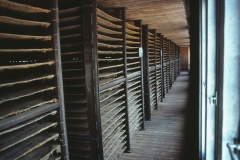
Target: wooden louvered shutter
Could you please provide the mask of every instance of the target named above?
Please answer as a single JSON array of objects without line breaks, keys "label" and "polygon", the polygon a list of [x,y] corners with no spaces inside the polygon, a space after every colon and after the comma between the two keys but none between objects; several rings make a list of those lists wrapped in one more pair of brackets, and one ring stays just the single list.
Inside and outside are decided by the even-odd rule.
[{"label": "wooden louvered shutter", "polygon": [[28,0],[12,1],[2,0],[0,3],[0,56],[0,121],[0,157],[4,159],[49,159],[53,158],[58,159],[63,158],[68,160],[68,151],[66,135],[64,105],[64,100],[62,96],[62,83],[60,57],[58,45],[57,0],[50,1],[45,0],[41,1]]}]

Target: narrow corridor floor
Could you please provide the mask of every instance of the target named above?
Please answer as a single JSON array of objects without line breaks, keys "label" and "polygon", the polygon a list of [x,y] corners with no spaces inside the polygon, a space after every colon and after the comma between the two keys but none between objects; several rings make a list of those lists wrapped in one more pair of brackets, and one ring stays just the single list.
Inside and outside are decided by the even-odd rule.
[{"label": "narrow corridor floor", "polygon": [[135,160],[182,160],[184,149],[184,142],[185,138],[184,136],[185,132],[186,118],[186,110],[188,101],[188,97],[189,77],[187,72],[181,72],[180,76],[176,80],[169,91],[166,93],[165,97],[158,107],[158,110],[154,110],[152,113],[152,121],[145,121],[145,126],[146,130],[137,132],[134,138],[131,142],[132,153],[125,153],[120,156],[119,159],[124,160],[124,159]]}]

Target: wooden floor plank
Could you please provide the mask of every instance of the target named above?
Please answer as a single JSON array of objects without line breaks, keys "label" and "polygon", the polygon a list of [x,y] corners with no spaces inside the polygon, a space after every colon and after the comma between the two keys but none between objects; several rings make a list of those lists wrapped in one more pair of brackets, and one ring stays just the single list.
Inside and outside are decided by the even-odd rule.
[{"label": "wooden floor plank", "polygon": [[154,110],[152,114],[152,121],[145,121],[146,131],[138,131],[132,140],[131,145],[132,153],[123,153],[118,159],[125,160],[177,160],[181,160],[183,155],[184,149],[186,120],[187,116],[186,109],[187,109],[188,97],[189,77],[186,72],[182,72],[176,80],[164,99],[159,105],[158,110]]}]

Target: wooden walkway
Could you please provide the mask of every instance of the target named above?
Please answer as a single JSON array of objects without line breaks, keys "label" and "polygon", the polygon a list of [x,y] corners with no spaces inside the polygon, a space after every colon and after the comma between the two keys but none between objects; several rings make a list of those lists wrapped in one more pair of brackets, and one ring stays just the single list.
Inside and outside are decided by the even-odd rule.
[{"label": "wooden walkway", "polygon": [[166,95],[162,102],[160,102],[159,109],[152,112],[152,121],[145,121],[146,131],[138,131],[135,136],[131,143],[132,153],[125,153],[121,155],[119,159],[124,160],[124,159],[135,160],[182,160],[184,149],[185,132],[186,120],[186,112],[188,100],[189,77],[186,72],[182,72],[181,74],[174,83],[172,87]]}]

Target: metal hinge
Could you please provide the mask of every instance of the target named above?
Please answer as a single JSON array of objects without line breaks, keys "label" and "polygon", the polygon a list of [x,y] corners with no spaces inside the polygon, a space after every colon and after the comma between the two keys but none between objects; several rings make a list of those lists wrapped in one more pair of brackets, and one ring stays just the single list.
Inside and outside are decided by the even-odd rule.
[{"label": "metal hinge", "polygon": [[238,153],[240,150],[240,144],[238,142],[237,138],[234,138],[234,144],[230,143],[227,144],[227,146],[229,150],[230,155],[232,160],[239,160]]},{"label": "metal hinge", "polygon": [[209,97],[209,101],[210,105],[214,105],[217,106],[217,93],[216,91],[215,96]]},{"label": "metal hinge", "polygon": [[98,137],[96,140],[97,148],[99,148],[99,142]]}]

